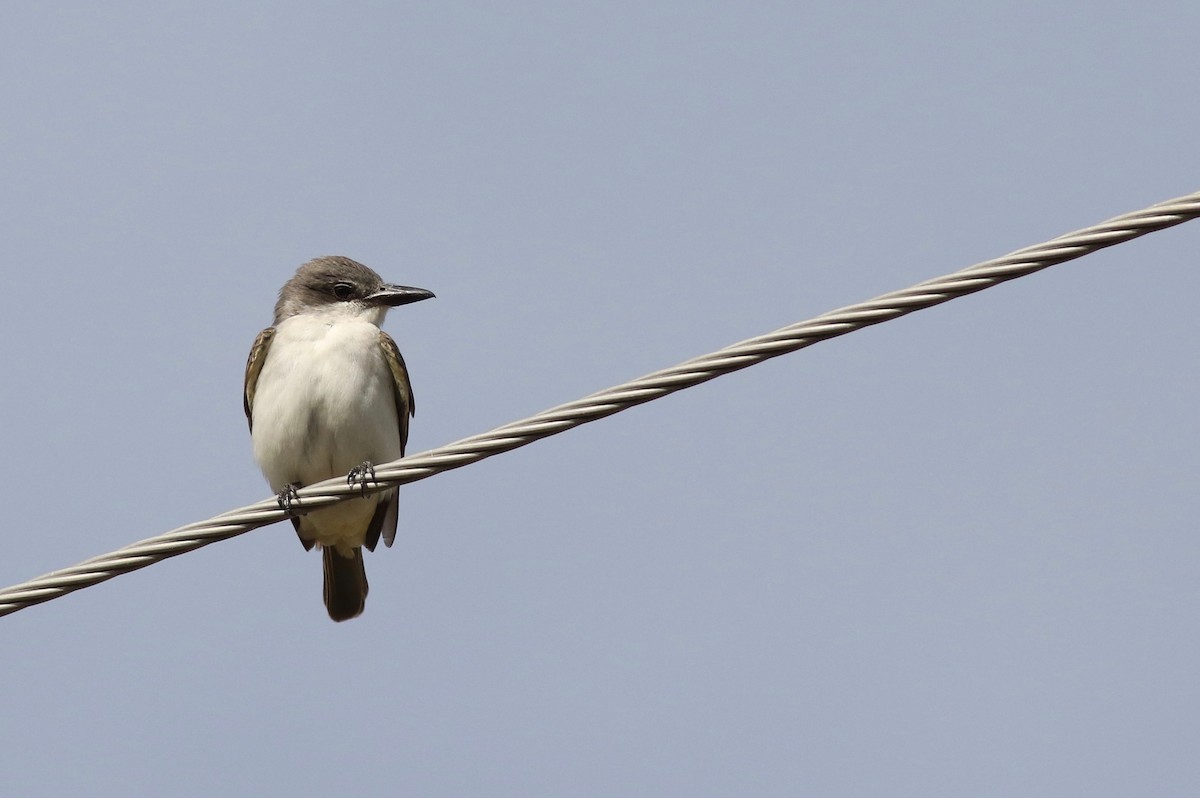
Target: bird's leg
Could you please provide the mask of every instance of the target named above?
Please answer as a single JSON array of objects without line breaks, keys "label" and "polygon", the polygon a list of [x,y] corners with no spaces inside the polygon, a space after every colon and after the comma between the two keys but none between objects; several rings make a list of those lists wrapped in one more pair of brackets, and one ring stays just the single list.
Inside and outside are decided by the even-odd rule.
[{"label": "bird's leg", "polygon": [[369,461],[363,461],[360,465],[352,469],[349,473],[347,479],[347,484],[352,486],[358,485],[364,498],[367,494],[367,490],[368,482],[375,482],[375,470],[373,464]]},{"label": "bird's leg", "polygon": [[282,490],[276,496],[279,507],[290,516],[295,516],[299,514],[292,508],[300,503],[297,491],[300,483],[290,483]]}]

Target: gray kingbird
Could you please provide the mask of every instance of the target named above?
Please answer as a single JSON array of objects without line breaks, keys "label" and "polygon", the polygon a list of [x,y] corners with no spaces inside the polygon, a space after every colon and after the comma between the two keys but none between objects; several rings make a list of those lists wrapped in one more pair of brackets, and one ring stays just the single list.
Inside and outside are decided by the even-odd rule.
[{"label": "gray kingbird", "polygon": [[368,589],[361,548],[374,549],[381,537],[391,547],[397,531],[397,490],[364,495],[367,483],[374,477],[373,464],[399,459],[404,453],[414,402],[407,368],[395,341],[379,328],[389,308],[435,297],[427,290],[384,283],[375,271],[347,257],[321,257],[302,265],[280,291],[272,326],[259,333],[247,360],[243,401],[256,460],[283,508],[292,512],[297,488],[347,473],[349,483],[363,486],[364,496],[291,518],[304,549],[320,546],[323,552],[325,605],[333,621],[349,620],[363,612]]}]

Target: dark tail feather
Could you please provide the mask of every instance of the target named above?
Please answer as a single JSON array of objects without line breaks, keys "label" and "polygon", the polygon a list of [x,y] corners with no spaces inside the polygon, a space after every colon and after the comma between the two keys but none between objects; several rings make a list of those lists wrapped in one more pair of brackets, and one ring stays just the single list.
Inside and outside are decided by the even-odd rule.
[{"label": "dark tail feather", "polygon": [[352,557],[341,556],[332,546],[322,548],[324,571],[324,601],[331,619],[338,622],[348,620],[359,615],[363,612],[368,589],[361,548],[356,546]]}]

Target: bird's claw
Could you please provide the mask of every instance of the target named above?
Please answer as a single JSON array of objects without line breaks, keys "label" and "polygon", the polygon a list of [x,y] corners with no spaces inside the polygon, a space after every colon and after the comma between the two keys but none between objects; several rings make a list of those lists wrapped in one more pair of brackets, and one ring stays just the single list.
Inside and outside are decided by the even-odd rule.
[{"label": "bird's claw", "polygon": [[285,488],[278,493],[276,497],[280,509],[290,516],[294,516],[298,514],[293,508],[300,503],[296,484],[288,484]]},{"label": "bird's claw", "polygon": [[359,487],[363,497],[367,495],[368,482],[375,482],[375,469],[373,465],[370,461],[365,461],[350,471],[347,477],[347,484],[352,487],[356,485]]}]

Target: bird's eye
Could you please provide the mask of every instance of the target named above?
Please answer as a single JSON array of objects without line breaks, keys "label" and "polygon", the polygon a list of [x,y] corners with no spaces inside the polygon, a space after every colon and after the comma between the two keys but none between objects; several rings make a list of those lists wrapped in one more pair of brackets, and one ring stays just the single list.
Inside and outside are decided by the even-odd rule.
[{"label": "bird's eye", "polygon": [[350,283],[340,282],[333,286],[333,292],[336,298],[340,300],[348,300],[353,296],[354,288]]}]

